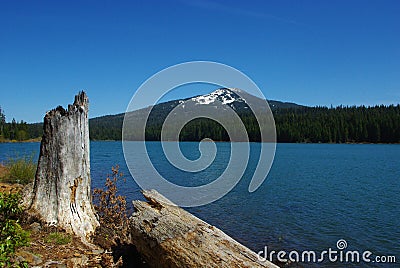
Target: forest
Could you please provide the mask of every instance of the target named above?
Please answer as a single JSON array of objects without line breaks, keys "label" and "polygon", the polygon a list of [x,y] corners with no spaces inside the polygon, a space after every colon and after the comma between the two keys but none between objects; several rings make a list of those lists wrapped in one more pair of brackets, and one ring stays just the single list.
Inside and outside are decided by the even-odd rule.
[{"label": "forest", "polygon": [[278,142],[291,142],[354,143],[400,143],[400,105],[382,106],[367,107],[363,106],[359,107],[345,107],[341,106],[334,108],[321,107],[305,108],[294,110],[277,111],[274,115],[276,126]]},{"label": "forest", "polygon": [[0,141],[22,141],[34,139],[41,137],[43,132],[43,126],[41,123],[29,124],[23,121],[18,122],[14,119],[10,122],[6,124],[6,118],[4,112],[0,106]]},{"label": "forest", "polygon": [[[283,108],[277,109],[273,111],[275,121],[277,138],[277,142],[295,143],[400,143],[400,105],[382,106],[371,107],[345,107],[341,106],[334,108],[321,107]],[[219,141],[230,141],[225,129],[217,123],[208,119],[197,119],[188,123],[183,129],[180,135],[180,140],[185,141],[198,141],[204,138],[209,138]],[[240,116],[246,128],[250,141],[256,142],[260,142],[260,136],[258,124],[254,116],[248,113],[242,113]],[[146,139],[151,140],[160,140],[161,124],[151,124],[146,130]]]},{"label": "forest", "polygon": [[[339,106],[330,108],[321,107],[278,108],[273,111],[276,126],[277,142],[295,143],[299,142],[304,143],[400,143],[400,105],[394,105],[386,106],[382,105],[371,107],[360,106],[356,107]],[[208,119],[195,119],[185,126],[180,134],[180,141],[198,141],[204,138],[210,138],[217,141],[229,141],[229,137],[223,127],[217,123]],[[3,112],[0,107],[0,141],[14,140],[21,141],[42,137],[42,123],[29,124],[23,121],[17,122],[13,120],[7,123]],[[121,140],[121,133],[124,114],[120,114],[94,118],[89,120],[90,128],[90,140]],[[164,119],[168,115],[168,110],[162,109],[153,109],[148,121],[146,132],[146,140],[160,140],[161,127]],[[247,130],[250,141],[260,142],[260,135],[257,121],[250,112],[238,112]]]}]

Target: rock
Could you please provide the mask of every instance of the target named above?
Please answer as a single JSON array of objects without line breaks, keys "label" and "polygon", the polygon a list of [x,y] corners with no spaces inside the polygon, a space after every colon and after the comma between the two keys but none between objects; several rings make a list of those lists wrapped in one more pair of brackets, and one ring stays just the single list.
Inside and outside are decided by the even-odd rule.
[{"label": "rock", "polygon": [[130,219],[131,227],[132,242],[151,268],[152,267],[224,267],[228,268],[233,267],[279,267],[268,261],[263,262],[259,261],[257,254],[233,239],[214,226],[212,226],[189,213],[173,204],[167,199],[154,190],[142,192],[148,202],[139,201],[139,200],[133,202],[136,211],[132,215]]},{"label": "rock", "polygon": [[29,265],[34,266],[41,264],[43,262],[41,257],[38,256],[30,252],[24,250],[20,250],[16,252],[15,257],[17,262],[21,263],[22,262],[27,262]]},{"label": "rock", "polygon": [[30,230],[34,232],[39,232],[42,228],[40,223],[36,222],[32,223],[30,226]]},{"label": "rock", "polygon": [[50,260],[46,262],[40,267],[43,268],[67,268],[67,265],[59,261],[56,261]]},{"label": "rock", "polygon": [[67,260],[66,265],[68,267],[87,267],[88,265],[89,258],[87,256],[83,255],[82,257],[78,257],[70,258],[71,259]]},{"label": "rock", "polygon": [[92,249],[92,254],[98,255],[103,253],[105,251],[102,249],[94,249],[93,251]]}]

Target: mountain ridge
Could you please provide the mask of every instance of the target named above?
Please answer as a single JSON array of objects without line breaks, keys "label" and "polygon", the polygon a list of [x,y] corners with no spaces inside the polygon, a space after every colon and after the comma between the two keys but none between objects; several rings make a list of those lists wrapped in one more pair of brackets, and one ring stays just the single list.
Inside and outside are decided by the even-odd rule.
[{"label": "mountain ridge", "polygon": [[[400,143],[400,104],[396,105],[365,107],[366,106],[310,107],[296,104],[296,103],[268,100],[275,121],[277,142],[346,143]],[[146,140],[159,141],[162,125],[166,117],[174,108],[184,109],[176,106],[187,101],[193,105],[200,102],[209,105],[213,105],[213,101],[217,100],[230,106],[237,114],[245,126],[249,136],[249,141],[260,142],[259,131],[259,126],[253,115],[246,106],[246,102],[238,100],[231,93],[224,95],[222,91],[209,95],[200,95],[189,98],[168,101],[131,112],[100,116],[89,119],[90,140],[122,140],[122,127],[125,115],[135,116],[139,119],[151,112],[146,125]],[[219,124],[212,120],[202,118],[190,121],[182,130],[179,139],[185,141],[197,141],[206,137],[218,141],[229,141],[226,131]],[[18,123],[4,123],[2,136],[2,140],[26,140],[40,137],[43,132],[43,123],[28,124],[24,122]],[[187,118],[194,118],[198,109],[188,109],[186,114]],[[265,104],[265,100],[259,99],[259,101]]]},{"label": "mountain ridge", "polygon": [[[178,108],[180,113],[184,113],[196,117],[195,105],[217,106],[221,108],[220,104],[231,107],[240,117],[247,116],[254,116],[247,102],[250,99],[253,108],[258,109],[265,109],[265,104],[266,100],[256,97],[240,89],[224,88],[218,88],[210,93],[186,98],[167,101],[126,113],[121,113],[113,115],[108,115],[97,117],[90,119],[91,133],[91,139],[104,139],[100,137],[107,137],[107,139],[121,139],[121,135],[122,123],[126,115],[135,120],[129,123],[137,126],[143,124],[143,122],[138,122],[148,115],[148,120],[146,124],[146,130],[154,134],[145,137],[154,140],[159,139],[160,129],[164,121],[168,115],[173,109]],[[273,112],[279,109],[298,109],[307,107],[294,103],[277,101],[273,100],[266,102],[270,103],[270,109]],[[206,124],[219,128],[211,122],[206,123],[202,122],[203,128]],[[134,139],[139,139],[137,135]],[[219,131],[224,133],[224,130]],[[118,128],[119,132],[116,131]]]},{"label": "mountain ridge", "polygon": [[[268,100],[275,121],[277,142],[346,143],[400,143],[400,105],[366,107],[362,106],[356,107],[341,106],[335,107],[309,107],[290,102]],[[246,107],[246,102],[236,98],[235,92],[218,89],[208,94],[195,96],[190,98],[174,100],[165,102],[128,113],[128,115],[140,118],[151,110],[146,126],[146,140],[153,141],[160,141],[162,125],[167,115],[176,107],[184,102],[211,105],[217,100],[231,107],[239,116],[246,128],[250,141],[259,142],[260,138],[259,125],[253,114]],[[224,129],[213,120],[201,118],[193,120],[186,124],[180,133],[179,139],[183,141],[198,141],[204,138],[210,138],[216,141],[230,141],[229,137]],[[109,115],[90,119],[90,136],[92,140],[122,140],[122,126],[125,113],[115,115]],[[197,112],[188,113],[189,118]],[[259,101],[265,104],[265,100],[259,99]],[[143,137],[136,137],[139,141]]]},{"label": "mountain ridge", "polygon": [[[238,89],[219,88],[210,93],[201,95],[196,95],[192,97],[185,98],[172,100],[167,101],[148,106],[131,112],[136,112],[152,108],[156,106],[176,106],[184,102],[189,100],[196,101],[200,104],[210,104],[217,100],[223,104],[232,106],[232,103],[236,102],[245,103],[245,99],[238,96],[233,92]],[[309,106],[302,105],[292,102],[287,102],[275,100],[266,100],[269,105],[271,110],[283,108],[285,109],[292,108],[296,109],[301,108],[308,108]],[[125,112],[113,114],[99,116],[91,118],[89,120],[108,117],[117,117],[124,116]],[[232,96],[233,94],[237,96]]]}]

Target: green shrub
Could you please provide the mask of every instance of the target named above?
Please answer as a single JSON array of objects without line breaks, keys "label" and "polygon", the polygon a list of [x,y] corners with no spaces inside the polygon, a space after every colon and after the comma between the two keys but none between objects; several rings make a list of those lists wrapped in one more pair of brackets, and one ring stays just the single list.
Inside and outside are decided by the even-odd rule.
[{"label": "green shrub", "polygon": [[30,156],[25,156],[21,158],[11,159],[7,160],[6,166],[9,172],[8,173],[3,179],[2,177],[2,181],[12,183],[28,184],[28,183],[32,182],[35,176],[37,166],[33,159],[35,157],[32,155]]},{"label": "green shrub", "polygon": [[11,265],[10,258],[14,255],[16,248],[27,245],[29,241],[29,233],[22,229],[18,222],[18,218],[22,211],[21,207],[19,206],[20,196],[19,194],[10,194],[0,193],[0,267],[5,267]]}]

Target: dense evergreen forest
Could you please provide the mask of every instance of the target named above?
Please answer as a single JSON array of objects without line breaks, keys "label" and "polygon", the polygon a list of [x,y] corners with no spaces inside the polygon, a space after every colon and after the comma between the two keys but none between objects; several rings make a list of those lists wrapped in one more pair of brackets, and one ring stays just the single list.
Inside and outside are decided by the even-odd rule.
[{"label": "dense evergreen forest", "polygon": [[[274,115],[278,142],[347,143],[347,142],[366,143],[400,143],[400,105],[382,106],[371,107],[345,107],[341,106],[334,108],[321,107],[279,108],[274,110]],[[208,119],[196,119],[187,124],[183,129],[180,135],[180,141],[198,141],[204,138],[209,138],[220,141],[228,141],[229,137],[224,129],[219,124]],[[90,119],[90,140],[121,140],[121,131],[124,114],[106,116]],[[4,115],[0,108],[0,140],[16,140],[20,141],[40,137],[42,133],[42,124],[28,124],[22,121],[6,123]],[[149,117],[146,135],[146,140],[159,140],[162,123],[169,111],[164,108],[154,109]],[[260,137],[257,123],[252,113],[244,112],[239,114],[247,129],[250,141],[259,141]]]},{"label": "dense evergreen forest", "polygon": [[[338,107],[334,108],[320,107],[316,107],[312,108],[308,107],[299,108],[277,109],[273,111],[276,127],[277,141],[291,143],[299,142],[324,143],[400,143],[400,105],[392,106],[358,107]],[[197,119],[188,123],[183,129],[180,135],[180,140],[187,141],[198,141],[204,138],[210,138],[221,141],[228,141],[229,138],[225,130],[217,123],[208,119]],[[260,141],[260,135],[258,125],[255,118],[252,114],[245,113],[239,114],[246,127],[250,141]],[[159,140],[160,136],[161,124],[150,124],[146,132],[146,138],[150,140]]]},{"label": "dense evergreen forest", "polygon": [[279,142],[324,142],[343,143],[347,142],[388,143],[400,143],[400,105],[395,106],[393,105],[372,107],[344,107],[328,108],[324,107],[306,108],[294,110],[277,111],[274,116],[276,124],[277,136]]},{"label": "dense evergreen forest", "polygon": [[23,121],[17,122],[14,118],[10,123],[6,123],[6,118],[3,111],[0,106],[0,141],[14,140],[18,141],[22,141],[37,138],[42,136],[43,130],[43,125],[38,123],[34,124],[29,124]]}]

